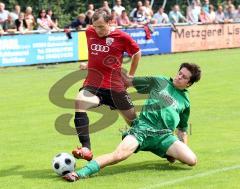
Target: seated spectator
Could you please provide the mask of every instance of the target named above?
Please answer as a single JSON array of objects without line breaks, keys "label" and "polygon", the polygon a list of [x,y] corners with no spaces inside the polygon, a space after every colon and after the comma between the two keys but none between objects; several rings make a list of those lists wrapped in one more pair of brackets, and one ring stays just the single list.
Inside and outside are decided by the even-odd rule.
[{"label": "seated spectator", "polygon": [[13,12],[11,12],[12,16],[14,20],[14,21],[19,18],[19,15],[21,11],[21,7],[19,5],[15,5]]},{"label": "seated spectator", "polygon": [[49,32],[53,29],[51,28],[58,30],[58,29],[47,15],[45,10],[43,9],[41,10],[40,11],[37,19],[38,29],[36,29],[40,32]]},{"label": "seated spectator", "polygon": [[126,27],[131,25],[131,23],[127,15],[127,13],[124,9],[122,12],[122,13],[117,19],[118,26],[121,26]]},{"label": "seated spectator", "polygon": [[215,14],[216,16],[215,22],[218,23],[224,23],[225,17],[223,10],[223,8],[221,4],[220,6],[219,4],[218,9]]},{"label": "seated spectator", "polygon": [[122,4],[121,0],[116,0],[115,2],[115,6],[113,8],[114,11],[116,12],[117,16],[121,16],[123,10],[124,12],[125,9],[126,8],[121,5],[121,2]]},{"label": "seated spectator", "polygon": [[198,23],[199,21],[199,17],[201,9],[198,8],[197,3],[196,1],[192,1],[191,5],[187,8],[187,18],[188,22],[193,23]]},{"label": "seated spectator", "polygon": [[146,16],[144,7],[142,7],[144,6],[140,7],[138,11],[135,12],[133,18],[133,22],[138,25],[144,25],[149,22],[148,21],[148,20]]},{"label": "seated spectator", "polygon": [[232,22],[233,22],[236,12],[235,14],[235,7],[232,3],[231,6],[230,4],[225,13],[225,22],[229,23]]},{"label": "seated spectator", "polygon": [[210,7],[209,0],[204,0],[204,2],[202,6],[203,10],[207,13],[209,13],[210,10],[208,9],[210,8],[209,5]]},{"label": "seated spectator", "polygon": [[144,5],[145,12],[146,16],[148,19],[148,20],[152,20],[151,19],[153,15],[153,11],[151,7],[150,2],[149,0],[145,0]]},{"label": "seated spectator", "polygon": [[84,16],[86,15],[82,13],[80,14],[79,15],[75,20],[71,22],[71,24],[66,27],[69,28],[73,28],[71,29],[81,30],[81,29],[86,27],[87,25],[85,21],[86,16]]},{"label": "seated spectator", "polygon": [[57,18],[51,9],[48,9],[47,11],[47,15],[51,20],[54,24],[54,25],[58,27],[58,19]]},{"label": "seated spectator", "polygon": [[15,33],[17,30],[15,23],[15,22],[12,15],[11,14],[10,12],[7,19],[4,23],[3,26],[3,30],[8,33]]},{"label": "seated spectator", "polygon": [[240,22],[240,5],[238,5],[238,10],[237,10],[235,15],[234,22]]},{"label": "seated spectator", "polygon": [[201,11],[199,17],[199,21],[203,24],[211,23],[211,21],[208,12],[207,14],[203,8],[201,8]]},{"label": "seated spectator", "polygon": [[94,11],[92,10],[88,10],[86,14],[86,16],[85,21],[86,25],[92,25],[92,17],[94,13]]},{"label": "seated spectator", "polygon": [[117,15],[115,11],[116,10],[112,10],[111,14],[112,20],[111,18],[110,25],[113,26],[118,26],[117,21]]},{"label": "seated spectator", "polygon": [[136,15],[136,13],[139,9],[139,8],[143,6],[142,1],[138,1],[137,3],[137,7],[135,8],[131,11],[129,16],[131,20],[132,18],[132,21],[135,13]]},{"label": "seated spectator", "polygon": [[25,17],[24,13],[22,11],[19,15],[19,18],[15,20],[15,24],[17,29],[17,31],[19,31],[23,33],[26,33],[24,32],[28,31],[27,23],[24,17]]},{"label": "seated spectator", "polygon": [[164,24],[169,23],[169,19],[167,14],[165,13],[164,12],[164,8],[162,7],[160,7],[158,11],[158,12],[153,15],[153,23],[156,24]]},{"label": "seated spectator", "polygon": [[175,4],[177,5],[174,5],[172,12],[171,10],[169,14],[169,19],[171,23],[178,23],[182,21],[185,22],[187,22],[186,18],[184,17],[180,11],[179,5]]},{"label": "seated spectator", "polygon": [[33,30],[36,23],[35,24],[35,19],[32,13],[32,8],[31,7],[27,7],[25,13],[25,18],[27,25],[29,31]]},{"label": "seated spectator", "polygon": [[103,1],[103,5],[102,8],[104,8],[111,13],[111,10],[109,6],[108,1]]},{"label": "seated spectator", "polygon": [[209,15],[210,21],[211,23],[215,23],[216,18],[216,14],[214,10],[214,6],[211,4],[209,7]]},{"label": "seated spectator", "polygon": [[5,4],[0,2],[0,25],[3,26],[4,22],[8,19],[9,11],[5,10]]}]

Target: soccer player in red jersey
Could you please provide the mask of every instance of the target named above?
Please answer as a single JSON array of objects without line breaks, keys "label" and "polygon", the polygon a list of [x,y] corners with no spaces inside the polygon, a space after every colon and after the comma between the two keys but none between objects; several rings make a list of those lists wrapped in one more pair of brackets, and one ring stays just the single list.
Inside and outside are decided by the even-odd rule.
[{"label": "soccer player in red jersey", "polygon": [[91,160],[92,156],[89,133],[89,120],[86,111],[91,108],[99,106],[103,104],[107,105],[112,109],[117,109],[127,122],[129,123],[136,118],[136,115],[134,107],[123,83],[121,75],[121,68],[124,52],[128,53],[128,55],[132,57],[130,69],[128,75],[133,77],[137,68],[141,55],[140,49],[137,44],[129,35],[122,31],[111,27],[110,25],[111,15],[107,10],[102,8],[95,11],[92,19],[93,23],[93,26],[89,26],[86,31],[87,42],[88,46],[88,65],[81,64],[79,69],[87,69],[88,73],[86,79],[75,100],[75,117],[74,121],[78,136],[82,147],[79,147],[73,150],[73,155],[77,158],[82,158],[87,160]]}]

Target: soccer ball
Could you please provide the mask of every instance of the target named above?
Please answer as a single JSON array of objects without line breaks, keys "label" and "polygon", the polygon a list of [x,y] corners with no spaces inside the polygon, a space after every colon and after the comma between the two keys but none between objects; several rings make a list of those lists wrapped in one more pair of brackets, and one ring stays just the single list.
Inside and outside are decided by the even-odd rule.
[{"label": "soccer ball", "polygon": [[62,176],[73,171],[74,171],[75,167],[76,167],[76,163],[74,157],[71,155],[67,153],[61,153],[57,155],[56,155],[53,160],[52,163],[52,167],[54,171],[55,172],[59,175]]}]

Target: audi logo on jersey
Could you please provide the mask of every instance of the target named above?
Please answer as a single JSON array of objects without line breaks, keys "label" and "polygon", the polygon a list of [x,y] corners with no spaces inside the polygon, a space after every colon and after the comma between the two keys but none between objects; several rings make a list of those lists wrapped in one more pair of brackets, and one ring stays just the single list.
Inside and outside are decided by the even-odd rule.
[{"label": "audi logo on jersey", "polygon": [[96,44],[92,44],[91,47],[92,52],[93,51],[102,52],[109,52],[110,48],[107,46]]}]

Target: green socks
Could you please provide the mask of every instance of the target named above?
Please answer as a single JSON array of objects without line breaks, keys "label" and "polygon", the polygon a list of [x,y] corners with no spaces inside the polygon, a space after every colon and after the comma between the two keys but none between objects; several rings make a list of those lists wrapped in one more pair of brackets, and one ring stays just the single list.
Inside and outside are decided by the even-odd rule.
[{"label": "green socks", "polygon": [[77,175],[81,178],[85,178],[100,171],[100,167],[96,161],[94,160],[91,161],[84,167],[77,171],[76,170]]}]

